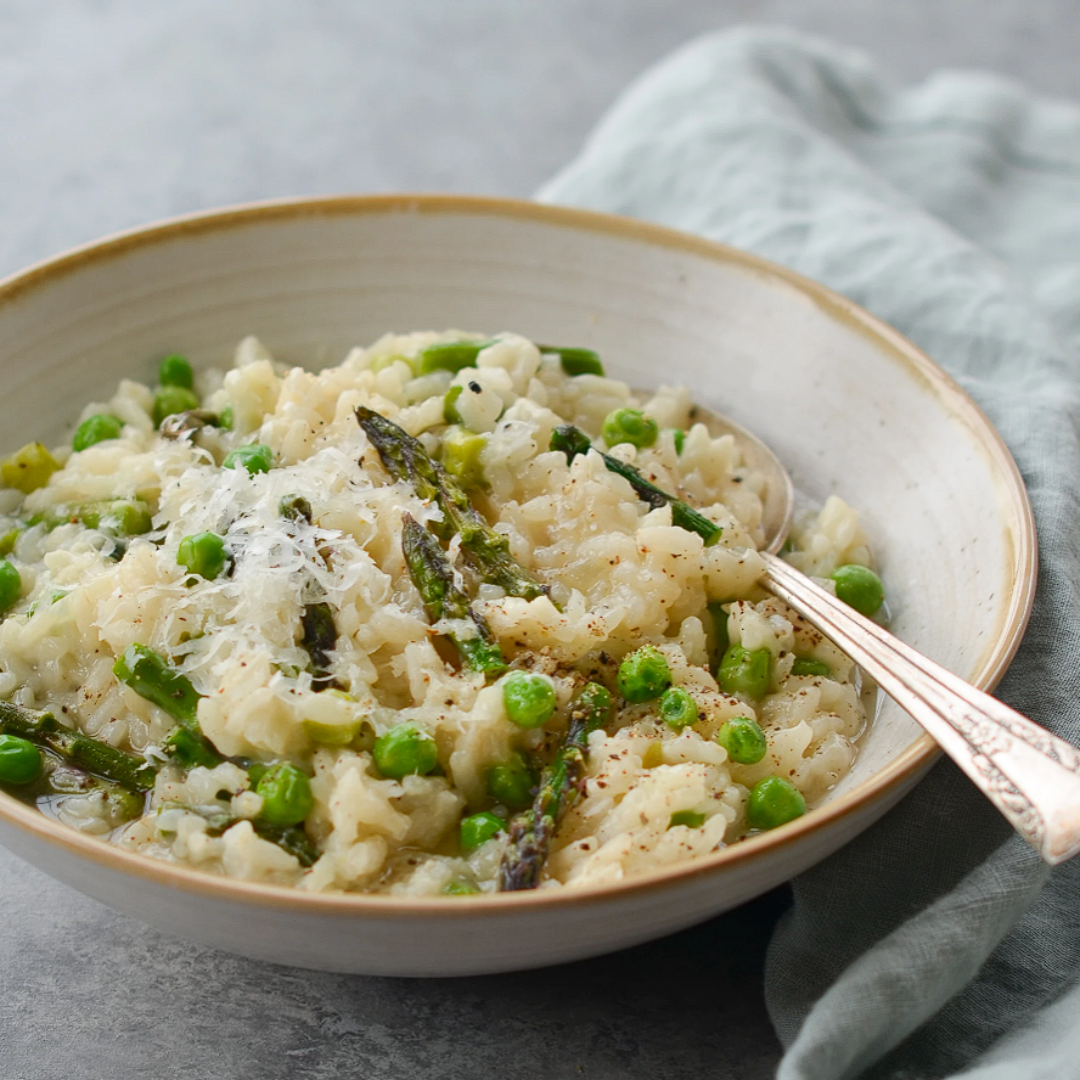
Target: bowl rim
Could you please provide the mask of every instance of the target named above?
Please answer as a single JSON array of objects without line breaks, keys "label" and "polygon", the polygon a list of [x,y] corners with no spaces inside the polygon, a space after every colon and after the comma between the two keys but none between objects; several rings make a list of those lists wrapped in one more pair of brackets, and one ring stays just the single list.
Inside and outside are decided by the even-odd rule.
[{"label": "bowl rim", "polygon": [[[1034,517],[1020,471],[999,433],[976,402],[924,352],[889,325],[831,289],[788,268],[726,244],[629,217],[508,198],[478,195],[401,193],[395,194],[310,196],[256,201],[182,215],[114,233],[37,262],[0,280],[0,311],[27,291],[57,281],[89,265],[105,262],[157,243],[275,221],[316,217],[403,214],[488,215],[613,236],[736,266],[792,287],[829,315],[874,341],[928,386],[984,452],[1006,498],[1003,505],[1015,516],[1009,536],[1015,583],[995,636],[984,652],[970,681],[987,692],[996,686],[1019,647],[1034,603],[1038,558]],[[748,864],[796,845],[803,837],[835,825],[856,808],[878,804],[926,771],[941,752],[931,736],[923,734],[871,777],[782,828],[740,840],[718,852],[607,884],[468,896],[468,904],[445,897],[413,897],[360,893],[315,893],[292,887],[235,879],[126,850],[80,832],[0,791],[0,819],[37,838],[100,866],[188,893],[267,908],[295,908],[311,915],[384,919],[510,915],[523,908],[581,906],[632,898],[721,872],[729,864]]]}]

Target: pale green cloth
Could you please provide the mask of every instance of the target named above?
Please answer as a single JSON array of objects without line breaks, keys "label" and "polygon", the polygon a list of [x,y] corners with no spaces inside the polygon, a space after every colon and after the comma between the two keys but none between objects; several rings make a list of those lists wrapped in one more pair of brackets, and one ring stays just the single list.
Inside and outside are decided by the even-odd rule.
[{"label": "pale green cloth", "polygon": [[[1015,83],[987,74],[946,72],[913,87],[898,86],[862,55],[784,30],[745,28],[696,40],[647,72],[611,109],[576,160],[542,190],[540,199],[647,218],[746,248],[826,283],[895,325],[960,380],[991,417],[1011,448],[1028,485],[1040,534],[1041,573],[1034,615],[1023,645],[999,691],[1006,701],[1073,742],[1080,742],[1080,370],[1080,108],[1036,97]],[[892,813],[848,847],[794,882],[794,905],[774,934],[766,971],[767,1003],[786,1052],[779,1074],[785,1080],[838,1080],[845,1077],[1080,1078],[1080,858],[1049,873],[950,763],[944,762]]]}]

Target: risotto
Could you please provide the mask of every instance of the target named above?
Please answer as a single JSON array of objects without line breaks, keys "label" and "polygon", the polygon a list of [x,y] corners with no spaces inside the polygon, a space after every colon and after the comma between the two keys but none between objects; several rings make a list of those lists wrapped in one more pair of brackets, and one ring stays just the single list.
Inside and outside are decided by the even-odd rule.
[{"label": "risotto", "polygon": [[[705,854],[799,816],[849,772],[866,718],[853,662],[784,604],[759,589],[763,478],[744,466],[736,442],[698,422],[687,390],[664,387],[642,400],[586,350],[540,346],[516,334],[391,334],[320,373],[280,365],[254,337],[240,342],[231,368],[194,373],[182,356],[162,360],[157,387],[124,380],[110,400],[87,405],[68,447],[29,444],[0,464],[0,784],[73,827],[147,855],[238,878],[316,890],[445,895],[603,883]],[[882,603],[857,515],[835,496],[795,530],[787,558],[866,611]]]}]

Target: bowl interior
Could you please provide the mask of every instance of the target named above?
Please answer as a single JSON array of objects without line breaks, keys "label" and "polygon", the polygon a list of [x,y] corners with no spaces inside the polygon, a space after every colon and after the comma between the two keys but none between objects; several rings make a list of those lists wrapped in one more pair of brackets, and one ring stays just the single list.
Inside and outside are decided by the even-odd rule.
[{"label": "bowl interior", "polygon": [[[659,229],[569,211],[486,200],[386,197],[265,206],[143,230],[25,273],[0,286],[0,423],[8,450],[35,437],[60,439],[87,401],[109,396],[121,377],[151,380],[156,358],[180,350],[198,365],[229,365],[237,340],[254,332],[280,360],[316,367],[340,361],[351,346],[370,342],[388,330],[433,329],[515,330],[542,341],[588,346],[601,351],[609,373],[641,387],[682,381],[703,404],[725,413],[771,443],[791,472],[797,488],[818,502],[835,492],[860,510],[886,583],[895,633],[960,675],[986,687],[996,681],[1019,641],[1032,598],[1034,551],[1030,511],[1014,465],[990,425],[958,388],[903,339],[834,294],[745,255]],[[884,700],[852,773],[831,799],[852,791],[920,744],[923,763],[931,751],[914,721]]]}]

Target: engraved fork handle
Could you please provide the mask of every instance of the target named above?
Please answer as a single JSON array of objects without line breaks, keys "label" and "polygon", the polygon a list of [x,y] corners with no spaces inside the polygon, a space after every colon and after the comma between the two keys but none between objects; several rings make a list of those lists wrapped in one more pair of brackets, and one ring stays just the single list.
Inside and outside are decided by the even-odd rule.
[{"label": "engraved fork handle", "polygon": [[766,554],[765,587],[799,612],[837,644],[936,740],[946,754],[958,765],[1048,864],[1057,864],[1080,852],[1080,751],[986,693],[980,691],[910,647],[839,600],[778,557]]}]

